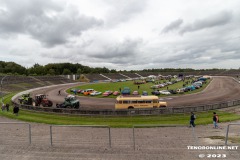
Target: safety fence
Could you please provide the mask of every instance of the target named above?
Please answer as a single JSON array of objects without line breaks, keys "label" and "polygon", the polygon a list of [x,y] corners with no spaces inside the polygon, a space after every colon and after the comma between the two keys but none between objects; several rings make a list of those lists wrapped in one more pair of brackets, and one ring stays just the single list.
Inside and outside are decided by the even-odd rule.
[{"label": "safety fence", "polygon": [[[233,134],[239,133],[240,123],[231,123],[233,124],[228,124],[227,130],[226,133],[225,141],[225,145],[227,145],[229,136],[230,126],[239,126],[239,128],[237,128],[237,131],[234,131]],[[240,137],[238,137],[239,140],[238,141],[240,145],[240,140],[239,142],[240,138]],[[232,135],[235,136],[236,140],[237,139],[236,135]]]},{"label": "safety fence", "polygon": [[[24,139],[26,139],[26,137],[28,138],[28,142],[30,145],[32,140],[31,136],[32,138],[31,129],[31,125],[29,123],[19,122],[0,122],[0,132],[1,130],[0,134],[3,139],[3,140],[0,141],[6,140],[5,141],[9,138],[6,137],[10,136],[9,140],[14,141],[19,141],[17,140],[21,139],[23,143]],[[18,130],[11,130],[9,129],[14,127],[9,127],[15,125],[17,129]],[[4,131],[7,131],[5,130],[12,131],[11,134],[11,135],[5,133]],[[27,128],[21,127],[24,126],[22,125],[27,126]],[[23,129],[22,130],[22,131],[19,130]]]},{"label": "safety fence", "polygon": [[13,101],[14,105],[18,105],[20,108],[30,110],[46,112],[50,112],[57,113],[65,114],[84,115],[103,115],[120,116],[124,116],[131,115],[129,116],[136,115],[154,115],[169,114],[182,113],[197,112],[213,110],[218,109],[231,107],[240,105],[240,100],[231,100],[233,101],[222,102],[211,104],[206,104],[195,106],[191,106],[171,107],[161,108],[141,109],[125,109],[121,110],[109,109],[104,109],[94,110],[88,109],[90,110],[82,109],[68,109],[64,108],[44,107],[34,106],[18,104],[14,102]]},{"label": "safety fence", "polygon": [[[134,150],[150,150],[159,148],[167,148],[171,149],[176,147],[177,143],[179,148],[184,148],[188,145],[199,145],[199,131],[201,130],[196,130],[195,127],[187,128],[187,125],[159,124],[155,124],[151,125],[133,125],[132,128],[112,128],[106,125],[49,125],[49,133],[46,129],[46,133],[45,140],[48,136],[47,135],[49,134],[50,139],[46,141],[52,147],[70,146],[87,148],[93,145],[98,147],[119,148],[131,148]],[[23,138],[26,142],[26,136],[28,139],[28,144],[31,145],[32,141],[31,124],[27,123],[7,122],[1,122],[0,132],[2,133],[4,129],[2,125],[6,125],[11,129],[8,129],[8,135],[14,139],[18,139],[16,133],[16,129],[21,125],[26,125],[28,129],[23,130],[25,133],[25,139],[23,135]],[[230,126],[240,126],[240,123],[233,123],[229,124],[226,132],[225,145],[228,145]],[[4,137],[5,141],[11,141],[6,144],[13,144],[18,142],[17,140],[13,141],[9,138]],[[233,130],[234,134],[239,131],[239,127]],[[238,139],[240,138],[239,135],[234,135]],[[238,145],[240,144],[235,142],[234,145]],[[12,125],[16,125],[16,127],[12,127]],[[34,129],[38,129],[36,126]],[[2,141],[0,137],[1,145]],[[22,146],[25,143],[21,143]],[[231,139],[233,136],[231,134]],[[35,130],[35,134],[37,133]]]},{"label": "safety fence", "polygon": [[[78,139],[80,144],[83,144],[83,141],[86,140],[86,135],[91,134],[93,129],[99,129],[99,130],[96,131],[98,134],[100,129],[98,128],[106,128],[108,133],[107,132],[108,136],[107,138],[108,140],[108,145],[110,149],[111,147],[111,131],[109,126],[105,125],[50,125],[50,143],[52,147],[53,145],[53,135],[60,137],[60,139],[64,139],[63,142],[68,143],[64,140],[68,139],[70,141],[72,140],[76,145],[76,139]],[[74,131],[72,128],[74,127],[75,128],[79,128],[75,131],[75,134],[73,133],[71,135],[71,136],[69,134],[69,132],[67,132],[66,136],[62,134],[64,134],[63,130],[66,130],[68,127],[67,131],[70,127],[72,132]],[[62,130],[57,132],[57,130],[55,134],[53,132],[53,128],[66,128],[64,129]],[[104,133],[100,136],[103,137],[106,135],[106,133],[102,132]],[[85,128],[92,128],[92,130],[88,130]],[[92,141],[94,139],[92,135],[91,138]],[[83,138],[79,140],[79,137],[83,137]],[[93,141],[95,141],[99,138],[95,138],[95,140]],[[83,128],[84,128],[84,130],[80,130]],[[58,134],[56,133],[60,133],[60,135]],[[85,132],[86,131],[88,132]],[[84,134],[81,134],[82,133]]]}]

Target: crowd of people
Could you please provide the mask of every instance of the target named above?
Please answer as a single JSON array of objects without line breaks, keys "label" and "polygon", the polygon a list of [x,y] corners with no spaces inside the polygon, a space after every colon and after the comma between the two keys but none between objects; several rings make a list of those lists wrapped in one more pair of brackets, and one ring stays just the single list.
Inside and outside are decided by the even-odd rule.
[{"label": "crowd of people", "polygon": [[[2,112],[7,111],[5,112],[9,112],[10,106],[7,102],[7,104],[2,103],[2,107],[1,108]],[[18,116],[19,110],[20,110],[18,106],[19,105],[14,105],[13,110],[13,115],[14,113],[17,117]]]}]

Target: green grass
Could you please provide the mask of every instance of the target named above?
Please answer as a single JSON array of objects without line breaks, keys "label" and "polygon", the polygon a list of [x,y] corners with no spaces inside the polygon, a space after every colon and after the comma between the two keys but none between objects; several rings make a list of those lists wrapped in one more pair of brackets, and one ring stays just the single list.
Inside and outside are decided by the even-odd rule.
[{"label": "green grass", "polygon": [[[28,122],[33,122],[49,124],[66,125],[109,125],[110,127],[123,128],[128,128],[134,125],[138,125],[142,124],[147,125],[173,124],[185,125],[189,125],[190,114],[183,114],[163,115],[141,116],[117,116],[119,117],[111,116],[87,116],[61,115],[49,113],[37,112],[25,110],[20,110],[19,115],[15,116],[12,112],[12,105],[9,112],[4,111],[4,112],[0,111],[0,116],[4,116],[10,118]],[[197,125],[201,125],[208,124],[212,123],[212,112],[202,112],[196,113],[197,117],[196,122]],[[225,122],[232,121],[240,119],[240,115],[235,114],[221,111],[216,111],[220,117],[221,122]],[[4,103],[9,103],[11,98],[15,94],[13,93],[5,96],[4,99]]]},{"label": "green grass", "polygon": [[[155,84],[151,82],[139,85],[140,86],[139,90],[138,89],[138,85],[136,85],[132,82],[134,81],[128,81],[124,82],[118,82],[100,83],[94,83],[78,86],[73,87],[68,89],[66,93],[73,94],[70,90],[73,89],[83,89],[81,90],[88,89],[93,89],[102,93],[107,90],[115,91],[119,91],[119,87],[120,88],[123,90],[124,87],[129,87],[131,90],[131,92],[135,91],[139,91],[140,94],[144,91],[147,91],[149,95],[154,90],[150,88],[152,87],[151,86],[155,85]],[[204,89],[206,88],[210,81],[211,80],[207,80],[207,83],[203,85],[204,86],[199,89],[197,89],[193,91],[186,92],[182,94],[171,94],[170,96],[189,94],[200,92]],[[179,82],[168,86],[168,89],[175,89],[182,88],[183,86],[183,81],[181,81]],[[166,90],[167,88],[167,86],[166,86],[162,88],[159,88],[159,90]],[[111,95],[107,98],[116,98],[116,96]],[[104,97],[101,95],[97,95],[99,96],[93,96],[99,98],[100,98]],[[160,97],[169,96],[167,95],[160,95]],[[79,96],[83,96],[83,94],[76,94]],[[163,80],[161,80],[160,83],[163,83]]]}]

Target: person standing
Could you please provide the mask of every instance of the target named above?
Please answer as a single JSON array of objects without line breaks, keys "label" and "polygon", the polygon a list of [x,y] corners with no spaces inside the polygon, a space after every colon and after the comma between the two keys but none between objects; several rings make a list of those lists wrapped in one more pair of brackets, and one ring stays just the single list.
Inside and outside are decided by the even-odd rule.
[{"label": "person standing", "polygon": [[5,109],[5,105],[6,104],[2,103],[2,107],[1,108],[3,112]]},{"label": "person standing", "polygon": [[61,95],[61,90],[59,90],[58,93],[58,95]]},{"label": "person standing", "polygon": [[219,116],[215,113],[217,112],[213,112],[213,120],[214,128],[219,128],[218,124],[219,122]]},{"label": "person standing", "polygon": [[190,126],[188,127],[195,127],[196,126],[195,123],[196,115],[192,112],[191,111],[190,122]]},{"label": "person standing", "polygon": [[6,106],[6,110],[8,113],[9,109],[9,104],[7,102]]},{"label": "person standing", "polygon": [[18,116],[19,108],[16,104],[13,109],[13,113],[17,116]]}]

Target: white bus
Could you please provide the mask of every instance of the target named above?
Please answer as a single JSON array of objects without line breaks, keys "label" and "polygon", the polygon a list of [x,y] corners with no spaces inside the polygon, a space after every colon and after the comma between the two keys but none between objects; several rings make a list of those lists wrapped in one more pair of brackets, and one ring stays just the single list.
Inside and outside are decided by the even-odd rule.
[{"label": "white bus", "polygon": [[167,104],[168,103],[159,101],[159,97],[157,96],[121,96],[123,95],[116,97],[115,109],[126,109],[143,108],[152,108],[167,107]]}]

